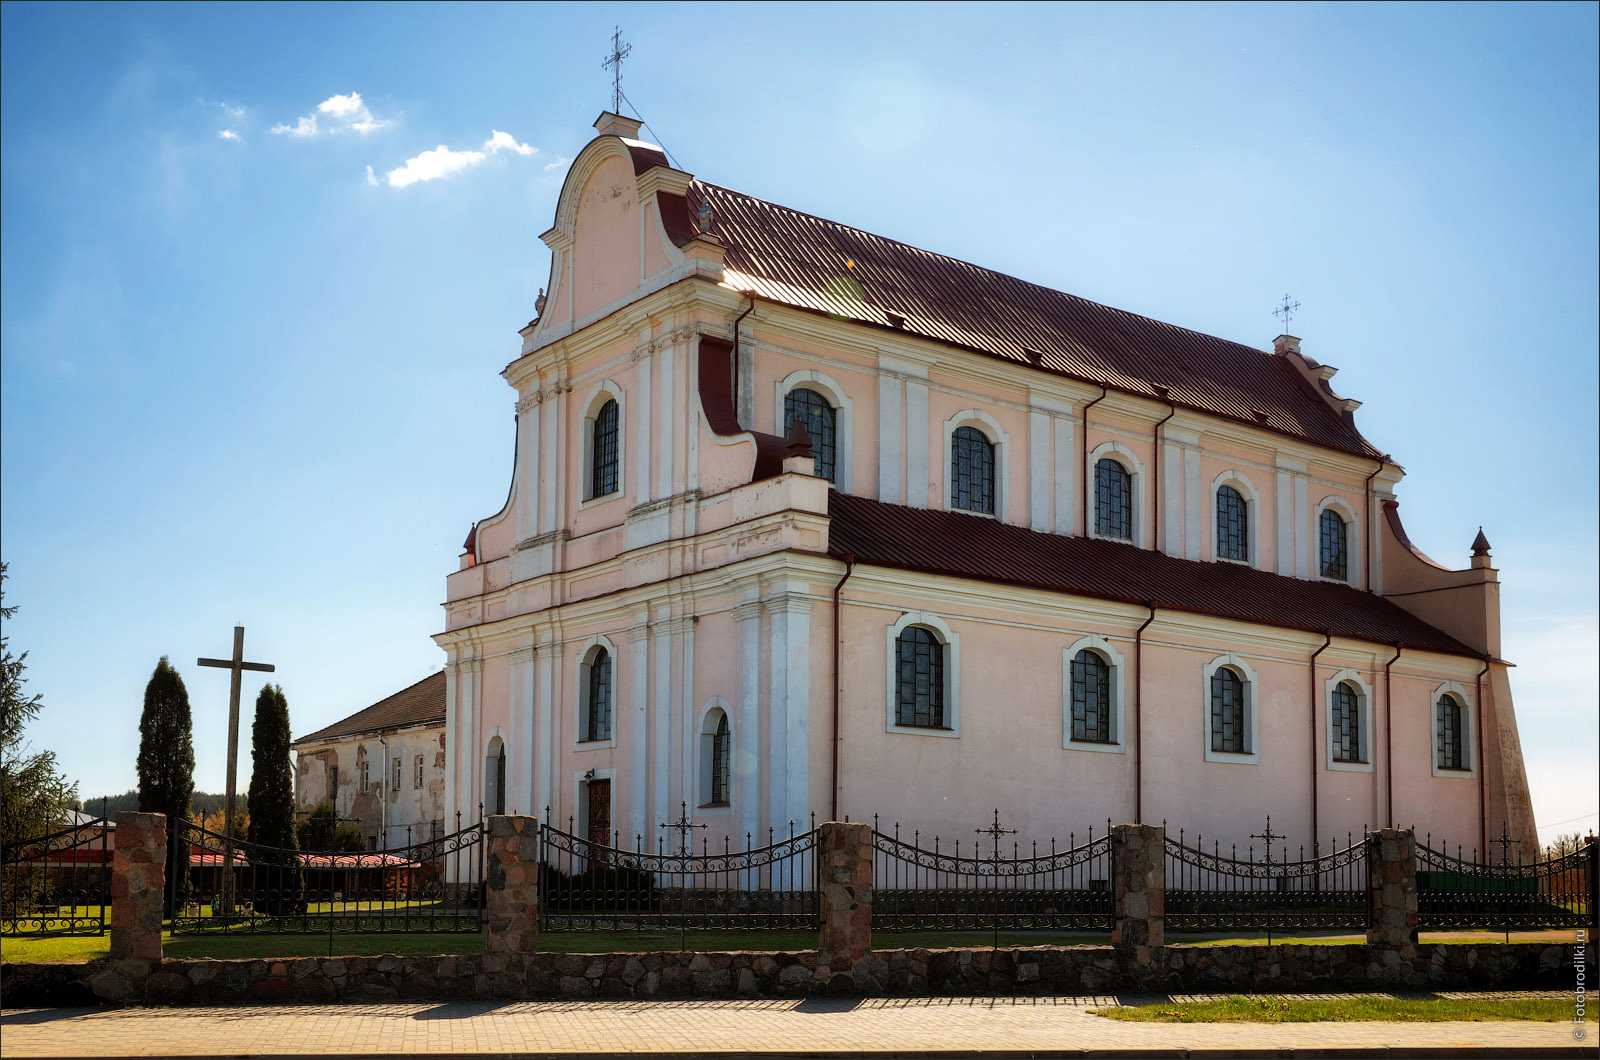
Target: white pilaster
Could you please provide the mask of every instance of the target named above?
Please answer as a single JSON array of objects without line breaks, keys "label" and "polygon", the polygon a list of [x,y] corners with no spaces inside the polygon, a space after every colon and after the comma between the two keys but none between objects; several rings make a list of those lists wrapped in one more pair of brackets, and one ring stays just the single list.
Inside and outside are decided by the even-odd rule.
[{"label": "white pilaster", "polygon": [[458,700],[462,722],[462,741],[456,756],[462,771],[459,809],[462,815],[462,824],[478,821],[481,790],[479,783],[480,765],[482,758],[479,735],[482,725],[480,686],[481,661],[475,657],[461,662]]},{"label": "white pilaster", "polygon": [[538,523],[541,534],[553,531],[558,525],[557,505],[558,473],[558,464],[562,459],[562,449],[558,426],[558,409],[561,403],[560,396],[547,391],[541,414],[542,425],[544,436],[541,455],[542,479],[542,494]]},{"label": "white pilaster", "polygon": [[[692,808],[698,801],[695,780],[693,757],[697,738],[698,702],[695,692],[694,678],[695,650],[695,621],[685,618],[682,624],[679,639],[681,659],[680,674],[681,680],[678,715],[680,720],[678,728],[679,740],[680,767],[677,795],[677,801],[688,803]],[[669,808],[676,803],[669,794]]]},{"label": "white pilaster", "polygon": [[775,747],[781,744],[784,773],[781,805],[775,796],[771,824],[781,835],[789,821],[793,821],[797,830],[803,831],[810,806],[809,778],[810,674],[810,614],[812,601],[802,596],[789,594],[768,602],[769,612],[772,616],[771,665],[774,683],[781,677],[784,687],[785,724],[780,729],[775,717],[773,730]]},{"label": "white pilaster", "polygon": [[878,413],[877,417],[878,445],[878,500],[891,503],[901,503],[903,498],[901,474],[901,463],[904,445],[902,407],[903,383],[899,377],[880,373],[877,379]]},{"label": "white pilaster", "polygon": [[781,830],[787,818],[788,776],[787,742],[789,733],[788,643],[789,613],[781,598],[767,601],[768,627],[767,711],[768,731],[766,763],[767,767],[767,821],[775,829]]},{"label": "white pilaster", "polygon": [[516,497],[515,532],[518,541],[538,534],[539,487],[540,479],[538,461],[542,447],[539,442],[541,405],[531,397],[518,401],[518,450],[516,465],[517,480],[514,486]]},{"label": "white pilaster", "polygon": [[1030,526],[1036,531],[1048,533],[1051,528],[1052,477],[1051,458],[1051,419],[1046,413],[1030,410],[1028,417],[1028,434],[1029,458],[1027,470]]},{"label": "white pilaster", "polygon": [[657,497],[668,497],[674,492],[673,483],[675,432],[675,366],[674,349],[668,348],[657,354],[660,361],[657,386],[660,398],[658,409],[656,492]]},{"label": "white pilaster", "polygon": [[1183,556],[1183,448],[1169,440],[1163,440],[1161,450],[1161,506],[1162,510],[1161,549],[1167,555],[1176,557]]},{"label": "white pilaster", "polygon": [[454,649],[448,650],[446,668],[446,708],[445,731],[446,746],[445,765],[445,804],[443,808],[446,822],[452,821],[454,813],[460,805],[459,792],[461,781],[456,763],[459,757],[461,717],[459,690],[459,667]]},{"label": "white pilaster", "polygon": [[552,639],[546,641],[535,661],[539,676],[536,708],[538,713],[539,749],[539,768],[537,772],[536,813],[543,815],[548,806],[553,816],[561,808],[554,805],[556,788],[555,782],[557,717],[562,697],[558,696],[559,670],[564,653],[559,641]]},{"label": "white pilaster", "polygon": [[515,668],[519,676],[517,714],[521,717],[516,727],[517,738],[515,758],[517,782],[516,791],[516,812],[536,817],[542,808],[537,801],[537,773],[542,744],[536,717],[536,644],[530,632],[518,653]]},{"label": "white pilaster", "polygon": [[645,835],[649,837],[660,823],[675,820],[677,815],[669,810],[669,796],[672,681],[671,677],[675,619],[665,618],[654,624],[654,699],[651,728],[652,760],[651,767],[652,811]]},{"label": "white pilaster", "polygon": [[[636,421],[632,438],[634,453],[632,459],[624,461],[624,466],[633,471],[633,502],[636,506],[652,499],[651,448],[651,406],[656,397],[651,387],[652,365],[650,356],[641,356],[636,363],[635,380],[637,391],[628,403],[635,411]],[[630,439],[624,439],[625,446]]]},{"label": "white pilaster", "polygon": [[929,502],[930,478],[930,465],[928,417],[929,393],[927,383],[909,378],[905,383],[906,414],[905,418],[906,504],[916,507],[927,507]]},{"label": "white pilaster", "polygon": [[747,321],[740,327],[737,362],[735,368],[737,375],[737,411],[739,426],[749,429],[754,423],[754,360],[755,344],[752,324]]},{"label": "white pilaster", "polygon": [[760,633],[762,605],[758,600],[739,604],[733,611],[737,632],[739,656],[739,689],[735,729],[738,752],[734,766],[733,798],[737,808],[740,830],[755,835],[760,831],[761,789],[761,652]]},{"label": "white pilaster", "polygon": [[1058,417],[1054,419],[1055,449],[1055,533],[1068,535],[1077,534],[1075,510],[1077,494],[1075,468],[1077,459],[1074,454],[1075,436],[1074,425],[1069,419]]},{"label": "white pilaster", "polygon": [[627,727],[615,735],[626,742],[630,767],[627,785],[630,812],[626,834],[630,842],[635,835],[653,835],[653,829],[648,827],[648,776],[649,634],[648,615],[641,614],[636,618],[634,626],[627,631],[632,646],[631,673],[632,694],[626,710],[617,710],[617,722]]},{"label": "white pilaster", "polygon": [[1184,559],[1201,560],[1208,554],[1206,547],[1207,509],[1201,479],[1201,465],[1200,454],[1197,449],[1185,449],[1183,464],[1184,486]]},{"label": "white pilaster", "polygon": [[1289,471],[1280,468],[1275,474],[1275,525],[1276,573],[1290,577],[1294,571],[1294,477]]},{"label": "white pilaster", "polygon": [[1293,524],[1295,567],[1296,575],[1302,579],[1310,577],[1310,547],[1308,482],[1305,476],[1296,474],[1294,484],[1294,517]]}]

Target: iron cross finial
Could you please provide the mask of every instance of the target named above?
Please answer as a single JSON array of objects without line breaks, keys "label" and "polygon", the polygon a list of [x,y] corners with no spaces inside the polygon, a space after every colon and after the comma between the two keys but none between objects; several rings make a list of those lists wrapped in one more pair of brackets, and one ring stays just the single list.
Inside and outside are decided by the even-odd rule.
[{"label": "iron cross finial", "polygon": [[680,837],[679,856],[685,856],[689,854],[687,839],[690,832],[694,829],[704,829],[708,827],[705,823],[692,823],[687,813],[687,804],[683,801],[680,817],[677,821],[669,823],[664,822],[658,826],[664,829],[668,829],[678,832]]},{"label": "iron cross finial", "polygon": [[1290,322],[1294,312],[1300,308],[1301,303],[1292,299],[1291,295],[1286,292],[1282,297],[1281,304],[1273,311],[1273,315],[1280,317],[1284,333],[1288,333]]},{"label": "iron cross finial", "polygon": [[1267,850],[1266,859],[1266,864],[1272,864],[1273,860],[1271,851],[1273,842],[1286,838],[1282,835],[1274,833],[1271,827],[1270,815],[1266,816],[1266,827],[1263,833],[1254,833],[1249,836],[1253,839],[1261,839],[1265,841]]},{"label": "iron cross finial", "polygon": [[622,61],[631,53],[631,45],[621,41],[620,34],[620,26],[614,28],[612,51],[602,63],[602,69],[611,68],[613,76],[613,90],[612,113],[619,113],[622,99],[621,81],[622,77]]},{"label": "iron cross finial", "polygon": [[1001,837],[1006,834],[1016,834],[1018,830],[1001,827],[998,818],[998,808],[994,812],[993,822],[989,828],[975,829],[975,833],[989,835],[994,846],[992,858],[997,861],[999,857],[998,843]]},{"label": "iron cross finial", "polygon": [[1502,822],[1502,831],[1499,837],[1493,838],[1490,842],[1499,845],[1501,849],[1501,866],[1509,865],[1509,846],[1514,845],[1520,845],[1520,840],[1510,839],[1506,822]]}]

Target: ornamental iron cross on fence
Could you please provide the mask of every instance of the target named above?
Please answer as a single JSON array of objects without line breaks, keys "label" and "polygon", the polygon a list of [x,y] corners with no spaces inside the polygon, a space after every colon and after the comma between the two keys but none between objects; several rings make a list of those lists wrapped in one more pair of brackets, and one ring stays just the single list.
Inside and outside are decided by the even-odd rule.
[{"label": "ornamental iron cross on fence", "polygon": [[658,827],[679,832],[679,856],[688,856],[690,852],[687,841],[690,831],[694,829],[704,829],[708,827],[705,823],[692,823],[687,813],[687,807],[686,802],[680,804],[682,806],[680,817],[677,821],[669,823],[663,822]]},{"label": "ornamental iron cross on fence", "polygon": [[1274,841],[1285,839],[1284,835],[1273,833],[1271,826],[1270,814],[1266,818],[1266,827],[1263,833],[1252,833],[1249,838],[1256,839],[1262,839],[1266,844],[1266,851],[1265,864],[1271,865],[1275,862],[1272,856],[1272,845]]},{"label": "ornamental iron cross on fence", "polygon": [[230,914],[233,852],[233,829],[235,814],[240,702],[243,671],[275,672],[273,664],[246,662],[243,657],[244,627],[236,624],[234,631],[232,659],[198,658],[197,665],[231,670],[224,826],[224,865],[223,886]]},{"label": "ornamental iron cross on fence", "polygon": [[993,823],[987,828],[975,829],[976,834],[990,835],[993,846],[991,859],[998,862],[1000,858],[998,845],[1001,837],[1006,834],[1017,834],[1017,830],[1002,827],[998,820],[998,810],[997,807],[994,811]]},{"label": "ornamental iron cross on fence", "polygon": [[1502,831],[1499,837],[1494,838],[1489,841],[1501,847],[1501,858],[1500,862],[1501,866],[1509,865],[1509,847],[1513,845],[1520,845],[1520,840],[1510,839],[1506,822],[1502,822]]}]

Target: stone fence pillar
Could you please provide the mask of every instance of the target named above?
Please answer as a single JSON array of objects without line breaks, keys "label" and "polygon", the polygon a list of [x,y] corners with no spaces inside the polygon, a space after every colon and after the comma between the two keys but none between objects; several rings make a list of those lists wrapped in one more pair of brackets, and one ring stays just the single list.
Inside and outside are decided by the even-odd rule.
[{"label": "stone fence pillar", "polygon": [[109,956],[113,960],[137,960],[160,961],[163,955],[162,928],[168,835],[166,815],[123,811],[117,814],[111,884],[112,904]]},{"label": "stone fence pillar", "polygon": [[1132,954],[1138,963],[1151,963],[1151,949],[1164,946],[1165,850],[1163,825],[1115,825],[1111,838],[1111,873],[1114,902],[1113,947]]},{"label": "stone fence pillar", "polygon": [[486,953],[533,953],[536,949],[538,920],[538,823],[536,817],[493,815],[486,818],[487,874],[485,889]]},{"label": "stone fence pillar", "polygon": [[1367,941],[1369,945],[1395,952],[1401,961],[1410,961],[1415,957],[1419,923],[1416,884],[1417,867],[1414,834],[1411,829],[1386,828],[1370,833],[1367,842],[1367,863],[1369,898]]},{"label": "stone fence pillar", "polygon": [[871,919],[873,899],[873,845],[871,827],[866,824],[830,822],[820,825],[818,844],[821,925],[818,946],[818,964],[847,967],[871,951]]}]

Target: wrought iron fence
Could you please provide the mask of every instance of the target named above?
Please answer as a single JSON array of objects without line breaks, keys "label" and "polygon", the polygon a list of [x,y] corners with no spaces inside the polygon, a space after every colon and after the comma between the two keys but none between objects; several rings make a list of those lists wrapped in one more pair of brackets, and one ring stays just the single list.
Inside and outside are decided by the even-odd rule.
[{"label": "wrought iron fence", "polygon": [[703,835],[696,853],[689,837],[691,830],[705,826],[690,823],[685,809],[679,823],[663,826],[676,832],[676,842],[658,834],[653,845],[637,835],[630,850],[615,831],[608,845],[576,834],[570,817],[564,831],[546,818],[540,830],[540,932],[629,932],[662,937],[675,933],[685,945],[688,932],[779,929],[815,931],[820,926],[816,850],[818,833],[813,815],[807,830],[797,833],[791,821],[784,836],[769,829],[765,845],[754,846],[755,837],[747,833],[741,846],[726,834],[718,845]]},{"label": "wrought iron fence", "polygon": [[917,830],[907,840],[897,823],[891,832],[884,832],[875,816],[873,831],[874,859],[873,931],[958,930],[1003,930],[1072,929],[1098,932],[1111,930],[1114,912],[1110,881],[1110,824],[1098,838],[1091,827],[1081,842],[1070,832],[1063,848],[1052,838],[1045,852],[1035,840],[1025,850],[1014,840],[1008,855],[1002,848],[1002,837],[1013,832],[1000,826],[998,810],[990,828],[973,830],[989,840],[975,839],[964,847],[960,839],[948,843],[935,835],[928,847]]},{"label": "wrought iron fence", "polygon": [[1589,926],[1595,924],[1595,842],[1590,842],[1569,853],[1528,863],[1511,860],[1503,845],[1499,864],[1478,861],[1476,851],[1465,854],[1459,846],[1453,856],[1443,842],[1436,850],[1430,833],[1416,845],[1418,914],[1420,927],[1506,931]]},{"label": "wrought iron fence", "polygon": [[190,851],[188,868],[170,924],[174,935],[227,934],[346,934],[479,932],[483,926],[485,836],[482,823],[470,824],[454,832],[396,848],[360,852],[300,851],[233,839],[191,822],[180,822],[177,832]]},{"label": "wrought iron fence", "polygon": [[99,936],[106,932],[110,902],[113,848],[110,837],[113,827],[105,816],[79,820],[67,827],[39,836],[5,843],[0,851],[0,936]]},{"label": "wrought iron fence", "polygon": [[1216,841],[1208,852],[1198,834],[1190,846],[1181,828],[1177,838],[1166,837],[1165,927],[1173,931],[1265,931],[1270,942],[1272,934],[1294,929],[1366,929],[1370,898],[1366,872],[1366,835],[1347,834],[1342,847],[1336,838],[1329,842],[1329,851],[1308,856],[1301,845],[1291,861],[1287,846],[1275,857],[1275,845],[1285,837],[1272,832],[1269,816],[1265,831],[1252,837],[1264,840],[1261,849],[1249,844],[1241,858],[1236,843],[1224,851]]}]

